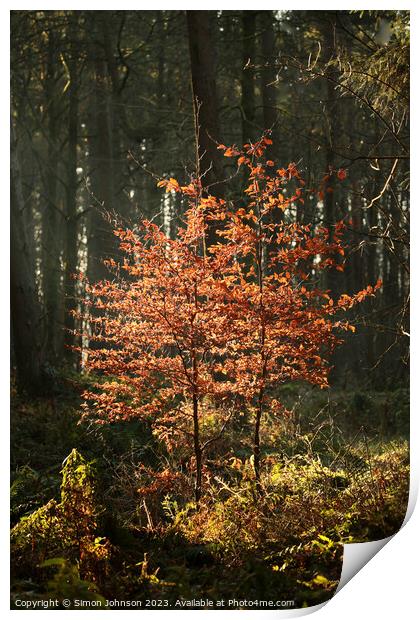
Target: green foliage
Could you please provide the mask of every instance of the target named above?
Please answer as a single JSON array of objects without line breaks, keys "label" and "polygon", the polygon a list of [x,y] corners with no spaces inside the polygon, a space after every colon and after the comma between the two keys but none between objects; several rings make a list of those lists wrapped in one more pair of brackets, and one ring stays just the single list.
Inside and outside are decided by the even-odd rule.
[{"label": "green foliage", "polygon": [[[58,600],[67,599],[73,603],[74,599],[97,602],[96,607],[105,606],[105,598],[98,593],[97,585],[91,582],[81,579],[78,568],[70,563],[65,558],[52,558],[41,563],[41,568],[46,568],[55,567],[56,569],[52,578],[48,580],[44,597]],[[74,609],[73,604],[65,609]]]},{"label": "green foliage", "polygon": [[94,476],[91,467],[74,448],[65,461],[62,471],[61,501],[52,500],[28,516],[22,518],[12,530],[12,556],[13,568],[17,573],[38,567],[52,557],[64,557],[72,562],[77,562],[82,573],[99,580],[103,575],[109,554],[109,545],[105,539],[96,536],[98,509],[95,499]]},{"label": "green foliage", "polygon": [[[189,495],[189,463],[179,464],[179,454],[167,454],[160,444],[154,444],[152,459],[146,434],[139,428],[120,435],[123,429],[117,426],[108,433],[85,436],[82,427],[72,431],[84,443],[89,459],[95,456],[95,467],[74,449],[63,464],[61,488],[51,464],[65,444],[44,446],[41,428],[53,424],[54,412],[46,407],[38,422],[40,428],[35,434],[45,451],[45,468],[34,461],[25,466],[29,439],[27,435],[16,451],[23,463],[16,462],[12,490],[13,505],[22,512],[26,494],[38,509],[24,516],[12,530],[12,598],[40,599],[63,591],[62,597],[101,601],[100,597],[143,600],[151,598],[168,600],[170,608],[178,598],[273,598],[294,599],[297,606],[316,604],[330,598],[340,577],[343,543],[378,539],[396,532],[403,520],[408,496],[409,464],[404,422],[407,411],[407,392],[309,392],[302,385],[288,385],[281,389],[287,396],[290,416],[268,423],[262,446],[262,497],[256,499],[248,426],[229,428],[222,443],[212,450],[205,473],[211,490],[198,509],[184,500]],[[396,423],[386,426],[380,421],[394,411]]]},{"label": "green foliage", "polygon": [[[347,58],[341,59],[342,66],[341,84],[345,93],[349,88],[364,101],[368,101],[374,110],[379,113],[387,120],[405,119],[408,110],[410,41],[409,12],[399,11],[384,12],[380,10],[377,14],[375,36],[377,43],[376,47],[371,54],[349,53]],[[388,35],[382,38],[388,30]],[[349,60],[348,64],[342,61]]]},{"label": "green foliage", "polygon": [[217,545],[217,555],[224,563],[241,571],[250,557],[265,558],[263,564],[266,571],[271,570],[299,586],[297,595],[311,605],[321,601],[335,589],[340,576],[343,543],[360,542],[385,537],[396,531],[403,520],[408,498],[408,451],[406,442],[392,442],[381,451],[372,455],[368,466],[361,469],[356,475],[345,469],[334,470],[323,465],[319,458],[300,455],[274,463],[266,468],[263,480],[265,495],[256,502],[251,488],[244,479],[216,489],[211,501],[196,512],[179,520],[179,528],[191,542]]}]

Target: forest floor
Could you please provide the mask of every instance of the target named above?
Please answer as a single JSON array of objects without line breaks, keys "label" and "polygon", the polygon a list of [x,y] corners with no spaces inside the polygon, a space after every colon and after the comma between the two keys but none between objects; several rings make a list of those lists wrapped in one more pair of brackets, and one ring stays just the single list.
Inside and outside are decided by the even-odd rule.
[{"label": "forest floor", "polygon": [[408,390],[403,388],[388,392],[337,390],[319,391],[299,385],[284,385],[278,395],[292,413],[286,420],[264,420],[262,439],[262,495],[256,492],[252,469],[251,420],[246,414],[230,427],[208,455],[204,473],[204,495],[198,507],[192,502],[192,474],[184,454],[168,452],[154,437],[146,424],[137,421],[101,426],[80,425],[80,379],[66,377],[52,399],[26,400],[14,393],[12,399],[11,495],[12,511],[12,609],[20,600],[70,599],[70,608],[78,608],[77,600],[88,601],[85,607],[110,606],[128,609],[130,604],[144,608],[255,608],[314,605],[331,597],[340,579],[343,543],[380,539],[396,532],[404,519],[408,498],[409,474],[408,431]]}]

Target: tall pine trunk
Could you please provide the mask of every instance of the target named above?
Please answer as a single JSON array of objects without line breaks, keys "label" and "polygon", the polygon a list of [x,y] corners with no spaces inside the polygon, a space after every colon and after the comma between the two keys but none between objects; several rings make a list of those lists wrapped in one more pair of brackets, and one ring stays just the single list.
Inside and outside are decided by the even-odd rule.
[{"label": "tall pine trunk", "polygon": [[28,238],[24,214],[25,204],[23,198],[20,169],[17,150],[17,144],[14,129],[12,125],[11,166],[11,305],[13,348],[17,370],[17,377],[19,389],[26,391],[29,395],[39,395],[43,393],[46,387],[43,379],[43,370],[44,360],[42,308],[39,301],[33,266],[35,262],[34,253],[34,240]]},{"label": "tall pine trunk", "polygon": [[58,172],[59,158],[58,135],[58,100],[56,54],[57,50],[55,36],[50,30],[48,44],[45,82],[44,86],[45,104],[47,112],[48,134],[47,157],[47,168],[45,172],[44,189],[44,202],[42,214],[42,272],[43,292],[46,317],[46,336],[47,356],[53,364],[58,362],[62,352],[60,345],[62,341],[62,330],[60,301],[61,297],[61,267],[60,252],[62,244],[62,215],[60,211],[58,200]]},{"label": "tall pine trunk", "polygon": [[112,224],[114,201],[114,178],[111,104],[112,100],[110,80],[105,59],[102,21],[104,16],[100,13],[91,16],[91,28],[94,39],[92,43],[93,69],[93,96],[91,104],[91,119],[89,152],[91,169],[90,176],[91,203],[88,224],[88,264],[87,273],[90,281],[96,281],[105,278],[108,274],[107,270],[103,263],[104,258],[109,258],[115,254],[117,245],[112,230]]},{"label": "tall pine trunk", "polygon": [[[324,15],[320,23],[323,49],[322,58],[325,67],[324,71],[325,81],[324,131],[325,147],[325,178],[323,203],[325,224],[330,232],[330,239],[333,236],[337,219],[336,204],[336,176],[334,172],[336,163],[335,150],[337,142],[338,126],[340,121],[337,100],[338,96],[335,87],[335,81],[337,77],[337,70],[334,65],[335,57],[335,16]],[[339,288],[337,270],[331,269],[326,272],[326,284],[332,297],[337,297]]]},{"label": "tall pine trunk", "polygon": [[211,11],[187,11],[187,21],[190,57],[191,75],[194,114],[197,126],[199,159],[199,174],[202,180],[203,188],[214,195],[220,196],[223,192],[220,185],[221,175],[220,154],[217,149],[217,141],[219,137],[218,101],[215,74],[214,57],[215,46],[212,34]]},{"label": "tall pine trunk", "polygon": [[261,89],[263,113],[263,122],[265,130],[271,130],[271,138],[273,141],[273,145],[268,147],[266,153],[268,158],[282,160],[281,138],[278,124],[279,116],[277,105],[277,95],[278,91],[276,63],[277,59],[276,40],[274,26],[275,17],[272,11],[261,11],[260,17],[261,31],[261,47],[262,59],[261,82]]},{"label": "tall pine trunk", "polygon": [[77,309],[76,291],[76,281],[74,277],[78,267],[78,226],[77,203],[77,189],[78,185],[77,172],[78,129],[79,107],[79,78],[77,66],[77,44],[75,40],[76,32],[76,24],[72,19],[70,34],[72,43],[68,63],[70,83],[69,88],[68,119],[67,177],[66,192],[66,224],[64,289],[65,295],[65,331],[64,342],[66,347],[65,352],[67,358],[70,362],[74,362],[74,354],[70,347],[80,344],[75,341],[76,320],[74,314]]},{"label": "tall pine trunk", "polygon": [[254,67],[256,58],[256,11],[244,10],[242,13],[242,35],[243,39],[242,48],[242,58],[241,95],[242,136],[242,142],[246,143],[255,139],[256,132],[255,121],[255,71]]}]

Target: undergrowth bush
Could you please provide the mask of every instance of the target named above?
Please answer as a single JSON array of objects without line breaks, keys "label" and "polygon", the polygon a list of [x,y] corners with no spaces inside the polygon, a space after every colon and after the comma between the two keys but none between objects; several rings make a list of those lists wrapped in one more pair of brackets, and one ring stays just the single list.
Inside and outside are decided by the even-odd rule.
[{"label": "undergrowth bush", "polygon": [[368,541],[385,537],[396,531],[403,520],[408,497],[408,451],[406,442],[393,442],[382,453],[372,455],[369,466],[355,475],[345,470],[327,469],[318,458],[298,456],[273,464],[263,478],[265,493],[257,502],[247,479],[247,464],[243,464],[244,478],[237,484],[214,486],[212,498],[196,512],[179,512],[175,519],[179,530],[194,544],[213,545],[219,558],[229,566],[240,568],[248,558],[256,557],[263,558],[267,569],[297,579],[303,590],[310,588],[306,595],[312,605],[320,592],[331,592],[336,586],[340,577],[343,543]]},{"label": "undergrowth bush", "polygon": [[95,500],[94,475],[91,467],[74,448],[67,458],[62,470],[61,501],[52,500],[29,515],[22,518],[14,527],[11,534],[13,572],[18,575],[40,569],[48,560],[62,556],[73,564],[77,564],[82,575],[94,581],[99,581],[105,577],[110,551],[110,545],[104,538],[97,536],[97,518],[100,510]]},{"label": "undergrowth bush", "polygon": [[[372,392],[360,398],[354,394],[306,392],[302,386],[286,386],[290,415],[273,425],[267,419],[261,445],[261,496],[257,494],[247,425],[229,427],[217,447],[212,445],[204,471],[207,491],[198,508],[188,501],[194,478],[193,466],[181,451],[168,452],[142,428],[118,425],[92,430],[77,425],[72,410],[61,412],[78,447],[63,464],[61,490],[57,459],[61,462],[69,443],[48,430],[54,425],[55,408],[45,400],[25,406],[18,422],[23,430],[16,445],[12,478],[12,510],[16,524],[12,530],[12,602],[15,598],[38,599],[57,596],[90,599],[100,604],[102,598],[166,599],[172,607],[176,600],[203,597],[213,600],[242,597],[295,599],[296,606],[316,604],[330,598],[340,577],[343,543],[379,539],[397,532],[404,517],[408,498],[409,464],[407,442],[396,434],[389,441],[380,421],[387,402],[398,408],[401,421],[404,416],[405,396]],[[358,406],[361,418],[353,419]],[[249,414],[245,408],[243,414],[245,422]],[[372,417],[368,426],[364,416]]]}]

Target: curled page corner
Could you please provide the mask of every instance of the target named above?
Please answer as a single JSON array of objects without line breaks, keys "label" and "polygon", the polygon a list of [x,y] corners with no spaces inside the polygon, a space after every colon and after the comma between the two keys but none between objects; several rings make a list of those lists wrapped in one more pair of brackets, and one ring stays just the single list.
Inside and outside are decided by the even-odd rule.
[{"label": "curled page corner", "polygon": [[[341,576],[337,587],[331,598],[321,603],[312,606],[293,609],[287,609],[281,610],[281,618],[301,617],[309,615],[318,611],[326,605],[382,548],[401,530],[399,530],[390,536],[379,540],[360,543],[354,543],[344,544]],[[400,529],[404,527],[409,520],[414,510],[418,494],[418,485],[413,475],[410,478],[410,490],[406,514]],[[261,617],[278,617],[278,610],[274,611],[270,611],[261,612]]]},{"label": "curled page corner", "polygon": [[389,536],[389,537],[375,541],[368,541],[370,542],[344,544],[342,570],[340,580],[334,595],[336,595],[359,571],[365,565],[392,539],[394,535]]},{"label": "curled page corner", "polygon": [[[401,530],[399,530],[392,535],[386,538],[374,541],[359,543],[354,543],[344,544],[342,569],[340,581],[334,594],[334,597],[372,558]],[[418,494],[418,485],[413,476],[410,476],[410,488],[406,514],[400,529],[404,527],[409,520],[414,510]]]}]

